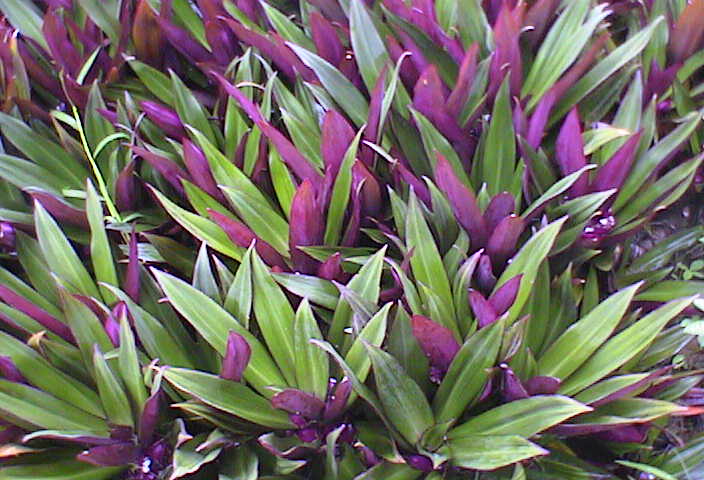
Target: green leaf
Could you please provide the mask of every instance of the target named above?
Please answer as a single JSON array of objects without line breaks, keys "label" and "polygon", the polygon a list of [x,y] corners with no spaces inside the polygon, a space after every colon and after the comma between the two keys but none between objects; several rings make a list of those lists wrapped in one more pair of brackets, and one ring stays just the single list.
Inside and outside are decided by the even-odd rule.
[{"label": "green leaf", "polygon": [[66,320],[76,340],[86,365],[93,366],[94,346],[98,345],[101,350],[106,351],[111,351],[114,347],[103,326],[98,318],[89,307],[71,295],[66,290],[60,289],[60,295]]},{"label": "green leaf", "polygon": [[269,171],[273,186],[280,206],[287,218],[289,219],[291,203],[296,191],[296,185],[292,177],[290,172],[282,160],[280,155],[277,151],[272,149],[269,153]]},{"label": "green leaf", "polygon": [[125,467],[111,467],[103,468],[94,466],[87,463],[71,459],[69,460],[51,460],[46,463],[15,465],[4,466],[0,473],[0,480],[28,480],[32,479],[53,480],[109,480],[115,478]]},{"label": "green leaf", "polygon": [[0,416],[11,421],[17,419],[24,424],[29,424],[40,428],[53,430],[68,429],[88,431],[97,436],[107,436],[108,427],[104,419],[92,415],[68,403],[39,390],[23,384],[0,379]]},{"label": "green leaf", "polygon": [[126,316],[119,319],[120,323],[120,342],[118,354],[118,370],[132,401],[136,415],[140,415],[143,406],[147,398],[140,364],[134,336]]},{"label": "green leaf", "polygon": [[243,221],[259,238],[268,243],[281,254],[287,258],[289,254],[289,247],[288,243],[289,229],[288,222],[272,209],[269,203],[260,201],[257,197],[251,196],[244,191],[229,187],[221,187],[222,190],[226,195]]},{"label": "green leaf", "polygon": [[667,324],[671,320],[691,304],[693,297],[671,302],[650,313],[612,338],[600,348],[572,375],[561,385],[559,392],[568,395],[573,394],[590,385],[619,368],[652,343],[656,336]]},{"label": "green leaf", "polygon": [[0,350],[5,356],[9,356],[22,374],[32,385],[78,408],[96,416],[103,416],[104,413],[100,404],[100,399],[94,391],[79,381],[54,367],[46,360],[26,344],[4,332],[0,332]]},{"label": "green leaf", "polygon": [[140,81],[160,100],[169,105],[174,105],[174,98],[171,81],[169,77],[158,70],[146,64],[134,59],[128,61],[130,66],[138,76]]},{"label": "green leaf", "polygon": [[524,219],[530,217],[551,200],[557,197],[568,190],[585,172],[596,168],[596,165],[586,165],[580,169],[561,179],[555,183],[530,205],[530,207],[521,215]]},{"label": "green leaf", "polygon": [[514,171],[516,166],[516,150],[509,87],[509,76],[507,76],[498,92],[492,113],[483,156],[481,166],[482,177],[486,182],[489,195],[493,196],[501,192],[510,190]]},{"label": "green leaf", "polygon": [[616,292],[590,311],[587,315],[567,329],[547,350],[538,361],[538,375],[553,376],[564,379],[579,369],[590,356],[597,350],[616,328],[631,302],[641,284],[636,284]]},{"label": "green leaf", "polygon": [[254,292],[254,310],[260,330],[272,355],[290,386],[295,384],[295,375],[294,323],[295,314],[286,296],[281,290],[272,277],[268,268],[255,252],[252,256],[252,268]]},{"label": "green leaf", "polygon": [[374,370],[375,380],[381,403],[388,418],[409,443],[417,444],[424,432],[434,425],[433,413],[422,390],[406,373],[396,359],[379,348],[371,345],[366,345]]},{"label": "green leaf", "polygon": [[37,230],[37,236],[48,267],[62,279],[70,284],[74,292],[89,297],[100,298],[98,291],[90,275],[76,254],[56,222],[39,203],[34,202],[34,220]]},{"label": "green leaf", "polygon": [[217,140],[202,105],[176,74],[171,70],[172,89],[174,96],[174,106],[182,122],[190,126],[194,129],[200,132],[213,144],[217,144]]},{"label": "green leaf", "polygon": [[206,243],[212,248],[228,256],[237,260],[241,260],[244,249],[238,246],[234,245],[225,232],[221,229],[213,222],[201,216],[183,209],[171,201],[163,194],[152,188],[151,190],[169,215],[186,230],[200,240]]},{"label": "green leaf", "polygon": [[648,478],[656,478],[662,480],[678,480],[678,478],[662,470],[653,466],[641,463],[634,462],[621,460],[616,460],[616,463],[648,474]]},{"label": "green leaf", "polygon": [[[470,181],[459,157],[450,143],[435,127],[429,119],[414,109],[410,109],[421,135],[425,152],[433,171],[437,160],[438,153],[447,159],[452,167],[454,172],[464,185],[471,189]],[[416,172],[419,173],[431,173],[429,172]]]},{"label": "green leaf", "polygon": [[267,17],[278,34],[287,41],[292,42],[312,51],[315,50],[315,45],[307,35],[291,20],[277,9],[265,2],[260,2]]},{"label": "green leaf", "polygon": [[163,272],[153,270],[154,275],[172,305],[198,332],[215,350],[224,356],[229,330],[235,331],[244,337],[250,346],[252,354],[248,365],[244,372],[244,377],[252,386],[265,395],[272,397],[273,393],[266,388],[272,385],[287,385],[285,381],[265,347],[245,328],[211,299],[181,280]]},{"label": "green leaf", "polygon": [[[352,278],[347,284],[347,288],[357,293],[360,297],[369,302],[375,304],[378,302],[382,269],[387,248],[385,246],[372,256]],[[328,339],[335,345],[342,345],[343,341],[344,329],[349,327],[352,319],[352,310],[348,302],[344,297],[340,296],[328,334]]]},{"label": "green leaf", "polygon": [[[443,262],[431,232],[423,216],[417,197],[413,193],[410,197],[405,229],[406,233],[406,247],[408,251],[412,250],[411,265],[413,274],[417,282],[424,285],[438,297],[440,305],[441,318],[433,318],[433,320],[450,329],[459,339],[459,332],[454,313],[452,293]],[[428,301],[427,295],[423,295],[426,301]]]},{"label": "green leaf", "polygon": [[292,43],[286,43],[299,57],[301,61],[314,71],[322,84],[330,95],[352,120],[359,127],[367,121],[368,111],[368,104],[364,97],[358,90],[342,73],[329,63],[317,55],[303,48]]},{"label": "green leaf", "polygon": [[299,389],[313,394],[324,401],[326,397],[329,377],[329,360],[324,352],[310,343],[310,339],[324,340],[318,326],[307,298],[304,298],[297,311],[294,326],[294,346],[296,353],[295,364],[296,384]]},{"label": "green leaf", "polygon": [[583,404],[564,396],[556,395],[535,396],[510,402],[487,411],[454,428],[447,434],[451,440],[465,436],[488,435],[517,435],[528,438],[564,421],[570,418],[594,410]]},{"label": "green leaf", "polygon": [[466,340],[452,362],[433,400],[433,407],[438,423],[455,420],[477,399],[489,377],[487,370],[495,364],[502,341],[504,325],[504,320],[499,320],[476,332]]},{"label": "green leaf", "polygon": [[60,146],[47,138],[21,121],[4,113],[0,113],[0,128],[4,136],[32,161],[39,166],[51,172],[51,176],[60,178],[69,186],[76,188],[82,188],[89,172]]},{"label": "green leaf", "polygon": [[206,404],[256,424],[276,429],[289,429],[293,427],[286,412],[273,408],[267,399],[257,394],[243,384],[223,379],[217,376],[203,372],[179,368],[167,368],[164,372],[164,378],[176,388],[195,397]]},{"label": "green leaf", "polygon": [[519,436],[514,435],[508,436],[477,435],[464,437],[450,441],[444,449],[451,459],[453,465],[458,467],[484,471],[493,470],[538,456],[547,455],[547,451]]},{"label": "green leaf", "polygon": [[344,217],[349,202],[352,179],[352,167],[356,159],[359,143],[364,130],[360,129],[352,142],[347,149],[338,173],[333,185],[327,215],[327,219],[324,240],[325,245],[333,246],[338,245],[342,230]]},{"label": "green leaf", "polygon": [[3,0],[0,4],[0,9],[9,22],[23,34],[35,41],[43,48],[48,51],[49,49],[42,30],[43,22],[43,17],[42,12],[38,9],[34,3],[28,3],[24,0]]},{"label": "green leaf", "polygon": [[92,20],[110,39],[112,45],[116,47],[120,39],[120,25],[119,21],[120,15],[120,2],[113,0],[78,0],[78,2]]},{"label": "green leaf", "polygon": [[300,297],[307,298],[310,302],[324,307],[331,310],[335,309],[339,300],[339,291],[332,282],[316,276],[311,276],[298,273],[272,273],[273,278],[282,286],[292,293]]},{"label": "green leaf", "polygon": [[[603,380],[595,384],[575,395],[575,399],[586,404],[591,404],[607,398],[612,394],[620,391],[643,380],[649,376],[647,372],[642,374],[634,374],[614,376]],[[628,396],[635,396],[639,391],[635,391]]]},{"label": "green leaf", "polygon": [[374,88],[377,80],[381,74],[383,68],[391,62],[383,42],[362,0],[351,0],[349,14],[351,44],[353,49],[360,73],[370,93]]},{"label": "green leaf", "polygon": [[[90,227],[91,234],[90,247],[91,259],[97,282],[103,282],[111,285],[118,286],[118,279],[108,238],[105,230],[103,212],[101,204],[97,192],[89,180],[86,187],[86,211]],[[102,295],[107,303],[114,303],[115,299],[108,289],[102,286],[98,286]]]},{"label": "green leaf", "polygon": [[551,117],[549,124],[553,124],[565,115],[569,110],[608,78],[638,55],[647,45],[659,24],[664,21],[664,17],[658,17],[646,27],[640,30],[628,40],[622,43],[581,78],[565,95],[556,107]]},{"label": "green leaf", "polygon": [[387,328],[387,319],[392,303],[387,303],[371,318],[360,332],[347,353],[345,357],[345,361],[354,372],[360,382],[366,381],[368,375],[371,367],[371,359],[365,348],[365,345],[371,345],[380,348],[384,340]]},{"label": "green leaf", "polygon": [[515,301],[509,310],[509,321],[513,321],[519,316],[529,297],[541,264],[548,256],[557,236],[568,217],[564,217],[549,224],[533,235],[513,258],[499,279],[494,291],[498,290],[502,285],[517,275],[523,274]]},{"label": "green leaf", "polygon": [[614,203],[613,208],[617,210],[625,206],[628,202],[644,184],[665,158],[676,148],[689,138],[701,121],[701,113],[697,112],[692,112],[684,118],[681,124],[653,147],[644,155],[637,159],[625,181]]},{"label": "green leaf", "polygon": [[230,313],[248,330],[252,306],[252,287],[251,260],[252,252],[254,247],[252,245],[246,252],[238,268],[231,286],[227,293],[224,303],[224,308]]},{"label": "green leaf", "polygon": [[111,424],[117,425],[134,427],[129,401],[124,391],[117,378],[111,370],[97,344],[94,349],[93,362],[97,387],[108,419]]}]

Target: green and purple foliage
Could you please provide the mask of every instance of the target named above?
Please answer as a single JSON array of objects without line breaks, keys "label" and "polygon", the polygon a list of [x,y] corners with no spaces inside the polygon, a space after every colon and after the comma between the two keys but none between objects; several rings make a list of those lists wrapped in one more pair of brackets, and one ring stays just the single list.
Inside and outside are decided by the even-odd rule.
[{"label": "green and purple foliage", "polygon": [[1,0],[0,89],[0,480],[43,478],[60,480],[291,479],[682,479],[699,478],[704,458],[701,435],[686,444],[662,445],[671,418],[704,414],[703,373],[674,357],[697,342],[680,322],[704,288],[702,281],[672,279],[676,253],[692,248],[704,234],[701,226],[677,232],[641,255],[631,248],[663,210],[700,192],[704,101],[704,0],[624,1],[560,0]]}]

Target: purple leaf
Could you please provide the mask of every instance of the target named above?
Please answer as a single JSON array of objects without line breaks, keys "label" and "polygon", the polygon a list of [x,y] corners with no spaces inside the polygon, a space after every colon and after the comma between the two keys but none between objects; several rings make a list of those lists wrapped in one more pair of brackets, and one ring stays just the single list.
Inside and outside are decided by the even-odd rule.
[{"label": "purple leaf", "polygon": [[159,103],[150,101],[141,101],[140,105],[147,118],[160,128],[168,136],[176,139],[180,139],[187,135],[183,124],[176,111]]},{"label": "purple leaf", "polygon": [[328,422],[337,418],[345,411],[350,394],[352,390],[352,383],[346,378],[345,378],[336,385],[334,391],[329,396],[325,403],[325,407],[323,415],[323,419]]},{"label": "purple leaf", "polygon": [[360,161],[356,161],[353,166],[352,171],[353,177],[353,181],[352,185],[353,189],[360,191],[362,202],[362,210],[366,217],[375,217],[381,210],[382,206],[382,198],[381,189],[378,181],[369,169]]},{"label": "purple leaf", "polygon": [[143,61],[156,67],[159,66],[163,56],[163,49],[164,45],[162,35],[162,31],[159,25],[157,16],[147,0],[140,0],[133,15],[132,38],[135,48],[136,57]]},{"label": "purple leaf", "polygon": [[12,382],[27,384],[27,380],[24,376],[16,366],[11,357],[2,355],[0,355],[0,374],[8,380]]},{"label": "purple leaf", "polygon": [[78,209],[52,194],[37,188],[30,187],[24,189],[34,200],[39,202],[51,215],[59,221],[73,225],[83,229],[89,229],[89,223],[85,211]]},{"label": "purple leaf", "polygon": [[491,62],[489,74],[489,97],[494,97],[506,75],[510,73],[510,91],[512,96],[519,96],[523,77],[522,70],[522,60],[519,42],[520,35],[523,24],[523,18],[527,3],[521,2],[513,8],[508,4],[511,2],[505,2],[498,16],[494,29],[495,52]]},{"label": "purple leaf", "polygon": [[525,387],[521,381],[516,375],[514,371],[506,364],[501,364],[500,367],[502,374],[502,385],[501,394],[505,402],[510,402],[530,397]]},{"label": "purple leaf", "polygon": [[82,62],[81,56],[69,39],[69,35],[64,22],[57,13],[52,12],[45,15],[42,28],[42,32],[51,53],[52,58],[64,72],[70,75],[74,75],[80,70]]},{"label": "purple leaf", "polygon": [[445,106],[449,114],[455,118],[459,116],[469,96],[474,80],[476,72],[476,66],[479,47],[477,43],[473,43],[467,50],[461,64],[457,81],[448,98]]},{"label": "purple leaf", "polygon": [[272,406],[290,413],[300,415],[308,419],[319,419],[323,412],[325,405],[320,399],[309,393],[295,389],[285,389],[272,397],[271,402]]},{"label": "purple leaf", "polygon": [[135,166],[136,164],[135,160],[131,160],[119,174],[115,184],[116,203],[120,211],[131,211],[135,209],[137,190],[137,181],[134,175]]},{"label": "purple leaf", "polygon": [[195,64],[207,61],[210,57],[210,53],[197,41],[193,38],[189,32],[174,24],[170,19],[171,6],[172,0],[163,0],[161,6],[161,11],[157,19],[159,25],[163,34],[172,47],[188,59],[191,64]]},{"label": "purple leaf", "polygon": [[236,245],[243,248],[247,248],[255,241],[255,249],[264,262],[271,267],[278,266],[284,270],[288,270],[286,263],[282,256],[270,245],[266,242],[260,239],[246,226],[238,221],[212,209],[207,209],[210,216],[227,235],[232,242]]},{"label": "purple leaf", "polygon": [[402,31],[401,30],[398,34],[401,40],[404,50],[411,53],[410,62],[405,62],[413,65],[416,71],[414,81],[411,86],[415,86],[421,73],[427,69],[429,64],[422,51],[409,35]]},{"label": "purple leaf", "polygon": [[162,394],[161,390],[158,390],[145,401],[139,420],[138,429],[138,436],[140,445],[144,446],[148,445],[152,442],[156,428],[158,424],[159,416],[161,408],[161,400]]},{"label": "purple leaf", "polygon": [[532,27],[524,35],[530,45],[534,47],[541,41],[548,26],[551,22],[561,0],[538,0],[532,4],[526,13],[524,25]]},{"label": "purple leaf", "polygon": [[180,180],[182,178],[192,182],[192,179],[189,174],[175,163],[169,159],[160,155],[151,152],[141,147],[133,146],[132,149],[134,153],[144,159],[155,169],[159,172],[180,195],[184,195],[184,190]]},{"label": "purple leaf", "polygon": [[399,190],[406,185],[410,186],[414,191],[417,196],[426,206],[431,207],[431,199],[429,190],[426,184],[419,179],[405,166],[403,162],[399,161],[392,166],[392,172],[394,176],[395,184]]},{"label": "purple leaf", "polygon": [[501,192],[493,197],[486,208],[483,215],[486,223],[486,227],[488,231],[492,232],[504,218],[515,212],[515,199],[513,195],[507,192]]},{"label": "purple leaf", "polygon": [[310,181],[305,180],[298,188],[291,202],[290,215],[289,243],[293,265],[295,270],[303,273],[312,274],[317,270],[318,262],[297,247],[304,246],[313,246],[322,244],[323,228],[323,216],[315,196],[314,188]]},{"label": "purple leaf", "polygon": [[636,444],[645,442],[648,433],[651,428],[651,423],[644,423],[646,424],[632,425],[626,425],[596,434],[596,438],[602,441],[608,442],[625,443],[636,443]]},{"label": "purple leaf", "polygon": [[[587,163],[584,154],[584,146],[578,111],[576,107],[571,110],[567,117],[559,133],[556,144],[555,150],[556,160],[563,175],[566,176],[584,167]],[[583,195],[587,192],[588,177],[585,173],[573,185],[570,189],[570,197],[576,197]]]},{"label": "purple leaf", "polygon": [[540,146],[545,133],[544,131],[550,115],[551,110],[555,103],[556,99],[555,93],[551,88],[541,99],[538,103],[536,108],[531,117],[528,126],[528,130],[526,140],[529,146],[535,150]]},{"label": "purple leaf", "polygon": [[455,215],[459,223],[468,233],[470,237],[471,247],[473,252],[484,246],[487,240],[487,227],[474,195],[458,178],[449,162],[441,154],[437,153],[437,160],[435,168],[434,177],[436,183],[440,190],[444,192],[448,199]]},{"label": "purple leaf", "polygon": [[520,217],[512,214],[506,217],[499,223],[489,239],[486,249],[486,253],[491,259],[494,266],[498,271],[502,268],[515,250],[518,239],[523,231],[525,224],[524,220]]},{"label": "purple leaf", "polygon": [[414,315],[411,322],[413,334],[430,363],[434,367],[440,369],[443,373],[446,372],[460,348],[460,345],[451,331],[447,328],[434,322],[425,316],[419,315]]},{"label": "purple leaf", "polygon": [[239,48],[231,31],[220,18],[205,22],[205,28],[206,38],[212,50],[216,63],[222,66],[228,65],[239,53]]},{"label": "purple leaf", "polygon": [[672,85],[672,83],[676,76],[678,71],[682,67],[682,63],[676,63],[663,70],[661,69],[659,64],[657,61],[653,60],[649,76],[645,87],[644,98],[649,99],[655,95],[659,97],[665,93]]},{"label": "purple leaf", "polygon": [[498,315],[494,308],[479,291],[470,289],[468,293],[469,302],[477,320],[478,328],[483,328],[493,323],[498,319]]},{"label": "purple leaf", "polygon": [[242,381],[242,376],[249,362],[251,355],[251,347],[245,338],[241,335],[233,331],[229,331],[228,336],[225,355],[222,364],[220,375],[221,378],[238,382]]},{"label": "purple leaf", "polygon": [[72,333],[67,325],[52,316],[44,310],[30,302],[30,301],[19,295],[9,288],[0,284],[0,299],[12,307],[27,315],[35,320],[47,329],[70,343],[76,343]]},{"label": "purple leaf", "polygon": [[125,309],[126,307],[124,302],[118,302],[107,316],[103,322],[103,327],[111,342],[115,347],[119,347],[120,343],[120,319],[122,315],[125,315]]},{"label": "purple leaf", "polygon": [[694,0],[688,2],[675,23],[671,29],[669,49],[675,62],[682,62],[699,50],[704,42],[704,22],[701,21],[704,16],[704,2],[700,0]]},{"label": "purple leaf", "polygon": [[347,247],[352,247],[358,244],[357,243],[361,227],[362,197],[359,188],[352,191],[352,201],[351,214],[348,219],[346,228],[340,245]]},{"label": "purple leaf", "polygon": [[[399,73],[401,79],[404,85],[412,87],[416,84],[419,75],[417,70],[412,61],[403,61],[400,68]],[[405,50],[393,36],[387,34],[386,39],[386,46],[389,52],[389,54],[394,64],[397,64],[400,59],[405,52]]]},{"label": "purple leaf", "polygon": [[556,393],[561,385],[561,381],[559,378],[548,376],[534,376],[527,381],[525,385],[527,390],[530,395],[551,395]]},{"label": "purple leaf", "polygon": [[139,301],[141,287],[140,282],[140,269],[137,234],[133,226],[130,238],[129,246],[128,263],[123,288],[125,292],[133,301],[138,303]]},{"label": "purple leaf", "polygon": [[434,471],[433,463],[431,459],[423,455],[414,454],[404,456],[404,461],[405,459],[407,465],[414,469],[419,470],[426,473]]},{"label": "purple leaf", "polygon": [[230,83],[221,75],[212,71],[213,76],[217,79],[228,94],[237,100],[241,107],[260,129],[264,135],[268,138],[280,154],[285,163],[289,166],[300,179],[305,180],[310,180],[315,187],[317,188],[323,178],[312,165],[281,132],[269,124],[264,118],[256,105],[250,100],[237,88]]},{"label": "purple leaf", "polygon": [[507,311],[513,304],[517,295],[523,274],[520,274],[513,277],[503,284],[497,291],[492,294],[488,300],[498,315],[501,315]]},{"label": "purple leaf", "polygon": [[325,167],[325,172],[320,202],[322,209],[326,209],[328,205],[330,196],[346,152],[355,135],[354,131],[345,118],[335,110],[329,110],[325,115],[322,126],[321,143],[321,152]]},{"label": "purple leaf", "polygon": [[193,179],[195,184],[211,196],[224,204],[226,199],[218,188],[210,170],[209,164],[202,150],[190,140],[184,137],[182,140],[183,152],[183,158],[185,166]]},{"label": "purple leaf", "polygon": [[309,21],[312,39],[315,45],[319,56],[327,61],[334,66],[338,65],[342,62],[345,52],[344,46],[342,44],[335,28],[331,22],[330,22],[318,12],[312,12],[309,17]]},{"label": "purple leaf", "polygon": [[116,466],[124,466],[135,462],[138,458],[139,454],[139,447],[133,443],[123,442],[107,445],[97,446],[78,454],[76,458],[81,461],[97,466],[105,467]]},{"label": "purple leaf", "polygon": [[641,138],[641,131],[630,137],[619,149],[598,171],[592,185],[592,191],[604,191],[614,188],[618,189],[622,186],[627,174],[630,170]]}]

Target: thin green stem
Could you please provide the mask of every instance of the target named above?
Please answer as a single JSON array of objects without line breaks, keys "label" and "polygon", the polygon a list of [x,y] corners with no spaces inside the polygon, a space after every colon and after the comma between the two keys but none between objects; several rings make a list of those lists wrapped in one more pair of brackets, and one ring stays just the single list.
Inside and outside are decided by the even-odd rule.
[{"label": "thin green stem", "polygon": [[79,112],[75,105],[72,105],[73,112],[76,123],[76,127],[78,131],[82,146],[90,164],[97,182],[99,191],[105,202],[109,213],[117,222],[121,222],[121,217],[115,205],[110,196],[105,182],[89,146],[82,124]]}]

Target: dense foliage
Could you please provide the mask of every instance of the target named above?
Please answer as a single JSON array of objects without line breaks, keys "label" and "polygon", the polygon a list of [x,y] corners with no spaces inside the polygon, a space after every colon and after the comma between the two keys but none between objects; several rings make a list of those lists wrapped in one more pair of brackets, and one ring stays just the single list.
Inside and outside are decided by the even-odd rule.
[{"label": "dense foliage", "polygon": [[699,273],[680,258],[704,237],[701,225],[678,231],[643,252],[635,240],[683,197],[697,199],[701,178],[704,92],[704,0],[532,0],[1,0],[0,87],[2,92],[0,180],[0,479],[367,479],[695,479],[704,477],[704,436],[683,440],[669,430],[670,420],[704,413],[703,373],[680,351],[697,345]]}]

